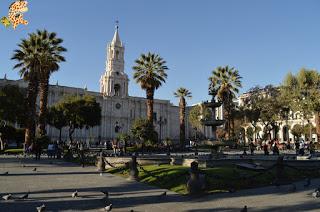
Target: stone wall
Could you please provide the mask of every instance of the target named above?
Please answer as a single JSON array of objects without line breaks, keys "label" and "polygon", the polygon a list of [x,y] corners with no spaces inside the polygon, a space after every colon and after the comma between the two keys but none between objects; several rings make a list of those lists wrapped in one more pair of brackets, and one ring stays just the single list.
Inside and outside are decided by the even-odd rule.
[{"label": "stone wall", "polygon": [[[181,165],[186,167],[190,167],[191,163],[194,161],[198,162],[200,168],[210,168],[222,166],[228,166],[235,165],[239,163],[249,163],[258,164],[266,168],[273,166],[277,162],[277,157],[275,156],[273,157],[268,157],[264,158],[260,157],[256,157],[237,159],[238,158],[230,159],[226,158],[218,159],[191,158],[171,157],[138,157],[137,161],[139,165],[153,165],[162,164]],[[320,168],[320,160],[296,160],[292,158],[285,157],[284,164],[292,166],[299,168]],[[105,157],[106,164],[106,168],[126,166],[124,165],[128,162],[131,161],[131,157]]]}]

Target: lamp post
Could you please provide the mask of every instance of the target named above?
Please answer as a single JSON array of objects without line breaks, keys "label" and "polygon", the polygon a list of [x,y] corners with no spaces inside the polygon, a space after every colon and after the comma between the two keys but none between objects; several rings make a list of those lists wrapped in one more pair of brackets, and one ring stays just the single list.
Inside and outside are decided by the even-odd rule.
[{"label": "lamp post", "polygon": [[167,119],[162,117],[161,115],[159,119],[156,123],[159,125],[160,130],[159,128],[159,140],[161,143],[162,133],[162,125],[165,125],[167,123]]},{"label": "lamp post", "polygon": [[309,141],[311,144],[312,140],[312,125],[310,121],[311,120],[308,120],[309,132]]},{"label": "lamp post", "polygon": [[287,139],[286,137],[288,143],[290,139],[289,138],[289,129],[288,122],[290,109],[287,107],[285,107],[284,110],[284,112],[286,124],[287,134],[286,132]]},{"label": "lamp post", "polygon": [[120,133],[122,127],[120,126],[118,122],[116,122],[115,125],[115,133]]},{"label": "lamp post", "polygon": [[118,122],[119,121],[116,121],[114,131],[115,129],[115,137],[112,142],[112,147],[115,155],[117,155],[117,150],[119,146],[117,135],[121,132],[121,128],[122,128]]},{"label": "lamp post", "polygon": [[198,155],[198,150],[197,145],[198,147],[197,136],[197,127],[194,127],[195,133],[195,143],[194,141],[195,149],[195,155]]}]

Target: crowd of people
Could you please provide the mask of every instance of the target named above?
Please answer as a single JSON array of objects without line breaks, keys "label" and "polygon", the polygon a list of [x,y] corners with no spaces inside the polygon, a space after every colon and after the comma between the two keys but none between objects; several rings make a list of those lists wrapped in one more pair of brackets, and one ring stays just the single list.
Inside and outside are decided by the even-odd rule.
[{"label": "crowd of people", "polygon": [[[123,155],[125,146],[124,142],[119,140],[120,139],[112,139],[114,140],[103,141],[105,142],[99,141],[98,140],[95,144],[96,149],[97,148],[112,149],[114,155]],[[128,144],[129,146],[129,143]]]},{"label": "crowd of people", "polygon": [[315,146],[314,142],[307,142],[302,138],[297,139],[294,143],[289,142],[285,142],[281,143],[278,139],[275,139],[263,141],[259,140],[249,142],[249,149],[252,155],[253,153],[254,155],[254,151],[259,150],[263,150],[264,154],[264,155],[268,155],[272,152],[273,155],[278,155],[280,154],[280,150],[295,150],[297,155],[304,156],[308,151],[312,156],[315,152]]},{"label": "crowd of people", "polygon": [[43,152],[43,149],[47,149],[47,154],[49,158],[55,158],[60,159],[63,151],[63,143],[62,143],[58,141],[54,142],[50,142],[47,147],[47,148],[42,145],[41,143],[36,141],[37,142],[34,142],[30,145],[29,146],[25,144],[24,145],[23,150],[24,148],[24,155],[33,154],[35,154],[35,158],[36,160],[40,160],[40,157]]}]

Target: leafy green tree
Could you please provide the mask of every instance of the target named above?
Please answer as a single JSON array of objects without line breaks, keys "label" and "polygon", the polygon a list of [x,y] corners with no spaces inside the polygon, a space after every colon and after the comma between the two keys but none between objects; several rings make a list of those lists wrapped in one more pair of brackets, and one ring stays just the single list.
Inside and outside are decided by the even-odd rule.
[{"label": "leafy green tree", "polygon": [[291,132],[294,136],[298,138],[302,136],[300,135],[302,135],[304,131],[304,127],[302,125],[298,124],[297,124],[293,126],[291,130]]},{"label": "leafy green tree", "polygon": [[279,119],[279,115],[278,117],[279,111],[278,102],[273,101],[272,99],[266,98],[267,99],[263,99],[260,103],[265,106],[263,106],[261,111],[260,118],[261,122],[263,123],[265,132],[269,137],[271,140],[271,131],[274,131],[275,133],[275,137],[276,137],[278,129],[277,122]]},{"label": "leafy green tree", "polygon": [[123,141],[124,143],[124,151],[126,154],[127,150],[127,144],[130,139],[130,134],[126,133],[120,133],[117,135],[117,139],[120,141]]},{"label": "leafy green tree", "polygon": [[82,113],[80,114],[82,115],[84,120],[84,124],[86,128],[92,128],[95,126],[100,125],[101,121],[101,107],[99,103],[97,102],[95,97],[88,95],[86,95],[82,97],[82,101],[84,101],[84,103],[82,107],[81,108]]},{"label": "leafy green tree", "polygon": [[135,66],[133,66],[134,73],[133,77],[136,81],[140,85],[142,89],[146,91],[147,105],[147,117],[149,121],[153,124],[153,109],[154,93],[165,81],[167,77],[167,72],[168,68],[165,64],[167,63],[160,56],[149,52],[149,53],[145,54],[141,54],[140,58],[135,61]]},{"label": "leafy green tree", "polygon": [[248,127],[246,131],[246,134],[249,141],[253,141],[254,133],[254,129],[252,127]]},{"label": "leafy green tree", "polygon": [[26,102],[24,90],[17,86],[11,85],[7,85],[0,88],[0,137],[1,135],[0,142],[0,150],[4,150],[4,141],[9,139],[13,139],[17,141],[18,146],[19,142],[16,138],[16,129],[11,125],[18,123],[23,126],[24,126],[27,117],[26,116],[25,108]]},{"label": "leafy green tree", "polygon": [[191,108],[189,112],[189,121],[193,128],[201,129],[202,125],[201,119],[206,119],[210,118],[211,114],[211,112],[208,108],[204,108],[203,112],[201,108],[205,106],[197,105]]},{"label": "leafy green tree", "polygon": [[26,118],[26,114],[25,110],[26,110],[25,104],[26,106],[25,91],[17,86],[11,85],[7,85],[5,86],[0,88],[0,121],[2,120],[3,121],[13,123],[11,124],[18,123],[24,125]]},{"label": "leafy green tree", "polygon": [[280,115],[282,103],[279,98],[279,90],[275,87],[271,85],[268,85],[263,88],[257,86],[249,90],[248,97],[245,101],[245,108],[243,109],[245,118],[247,122],[248,122],[254,127],[253,131],[256,136],[256,131],[257,123],[261,121],[264,126],[264,133],[265,137],[271,139],[271,131],[274,131],[276,136],[278,128],[277,122],[280,118]]},{"label": "leafy green tree", "polygon": [[91,96],[85,96],[81,97],[77,96],[66,96],[61,102],[57,103],[57,107],[61,108],[69,128],[69,138],[72,143],[74,138],[72,136],[76,128],[77,129],[81,129],[84,127],[88,128],[93,127],[100,124],[101,120],[101,108],[100,104],[96,102],[95,98]]},{"label": "leafy green tree", "polygon": [[221,140],[225,140],[225,139],[227,132],[222,128],[218,128],[216,131],[217,138]]},{"label": "leafy green tree", "polygon": [[58,105],[54,105],[50,107],[48,111],[48,124],[54,127],[59,130],[59,139],[60,143],[61,141],[62,128],[68,125],[68,123],[66,117],[64,116],[64,112],[62,107]]},{"label": "leafy green tree", "polygon": [[144,147],[146,143],[148,143],[155,144],[157,140],[158,136],[157,132],[156,132],[152,123],[150,123],[150,121],[146,119],[136,119],[133,124],[131,129],[131,133],[133,136],[133,137],[137,139],[141,142],[142,146],[142,154],[144,151]]},{"label": "leafy green tree", "polygon": [[40,101],[39,110],[39,132],[40,136],[44,136],[46,133],[46,128],[45,130],[46,125],[47,115],[47,104],[49,84],[49,80],[52,73],[59,70],[59,63],[65,61],[65,58],[61,54],[67,50],[60,44],[64,41],[60,38],[57,38],[56,33],[52,32],[49,32],[45,30],[42,31],[38,30],[36,35],[39,40],[40,45],[42,44],[45,48],[41,49],[40,63],[39,80],[39,97]]},{"label": "leafy green tree", "polygon": [[10,139],[14,139],[15,137],[15,128],[13,126],[9,125],[0,125],[0,151],[4,150],[5,149],[4,142],[6,140]]},{"label": "leafy green tree", "polygon": [[261,96],[259,95],[262,93],[260,93],[262,89],[258,86],[256,86],[252,88],[246,93],[249,93],[248,97],[244,99],[244,106],[240,108],[242,119],[243,117],[243,121],[246,125],[248,123],[252,125],[255,130],[257,126],[257,124],[259,121],[261,109],[258,103]]},{"label": "leafy green tree", "polygon": [[[237,70],[233,67],[230,68],[229,66],[222,67],[218,66],[212,73],[212,75],[209,79],[210,83],[209,88],[209,90],[213,96],[217,95],[219,101],[223,102],[224,116],[227,121],[225,125],[228,135],[229,139],[231,135],[231,127],[232,118],[231,113],[235,105],[233,101],[236,97],[236,94],[238,94],[240,88],[242,87],[241,82],[241,77],[239,74],[238,70]],[[233,135],[235,133],[233,132],[232,132]]]},{"label": "leafy green tree", "polygon": [[185,140],[185,119],[186,101],[185,99],[186,97],[190,98],[192,97],[191,93],[188,89],[181,87],[175,92],[174,93],[175,97],[177,97],[180,99],[179,102],[179,114],[180,132],[180,148],[182,149],[184,148]]},{"label": "leafy green tree", "polygon": [[295,112],[299,112],[305,120],[309,121],[314,114],[316,118],[316,131],[319,138],[320,134],[320,93],[319,89],[320,81],[320,74],[316,70],[312,70],[303,68],[295,75],[291,74],[293,73],[288,73],[284,80],[282,84],[281,90],[282,96],[286,97],[288,103],[287,104],[290,109]]},{"label": "leafy green tree", "polygon": [[307,140],[312,141],[312,134],[316,133],[316,129],[311,123],[307,123],[303,128],[303,133],[307,139]]}]

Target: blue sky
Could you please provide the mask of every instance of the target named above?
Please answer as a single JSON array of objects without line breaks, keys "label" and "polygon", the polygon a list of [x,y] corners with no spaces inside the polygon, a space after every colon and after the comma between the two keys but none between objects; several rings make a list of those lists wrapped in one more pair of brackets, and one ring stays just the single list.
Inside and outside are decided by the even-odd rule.
[{"label": "blue sky", "polygon": [[[146,0],[29,0],[29,10],[24,16],[29,22],[28,26],[19,26],[16,30],[0,27],[0,78],[6,73],[9,79],[18,79],[19,75],[12,68],[15,62],[9,60],[21,39],[37,29],[45,29],[57,32],[59,37],[64,38],[64,46],[69,50],[65,55],[67,62],[62,64],[59,72],[53,74],[51,84],[58,80],[61,85],[81,87],[87,85],[89,90],[99,91],[99,80],[105,69],[106,47],[107,43],[111,41],[114,31],[115,19],[120,21],[120,37],[125,44],[125,71],[130,76],[129,95],[134,96],[146,96],[132,78],[132,67],[136,58],[142,53],[150,51],[160,54],[167,62],[169,69],[167,82],[155,94],[155,98],[168,99],[176,105],[178,100],[173,97],[173,92],[182,85],[192,91],[193,98],[188,100],[189,104],[195,103],[207,99],[208,78],[215,67],[225,65],[233,66],[238,69],[242,77],[243,86],[241,93],[256,85],[279,84],[288,71],[296,72],[302,67],[320,69],[320,1],[314,0],[176,0],[164,0],[158,1]],[[0,0],[0,17],[6,15],[11,1],[7,0]]]}]

